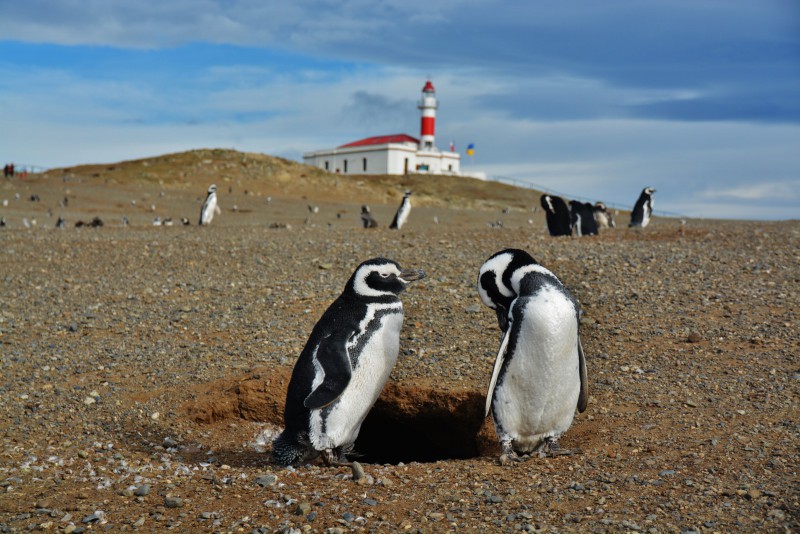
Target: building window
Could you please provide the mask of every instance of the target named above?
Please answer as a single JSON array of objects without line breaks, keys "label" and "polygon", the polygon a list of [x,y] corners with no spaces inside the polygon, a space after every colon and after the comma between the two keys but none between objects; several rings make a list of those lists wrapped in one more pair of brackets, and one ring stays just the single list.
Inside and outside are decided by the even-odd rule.
[{"label": "building window", "polygon": [[367,158],[363,158],[363,172],[366,172],[367,170]]},{"label": "building window", "polygon": [[343,160],[343,172],[346,174],[348,171],[348,162],[345,158],[345,160]]}]

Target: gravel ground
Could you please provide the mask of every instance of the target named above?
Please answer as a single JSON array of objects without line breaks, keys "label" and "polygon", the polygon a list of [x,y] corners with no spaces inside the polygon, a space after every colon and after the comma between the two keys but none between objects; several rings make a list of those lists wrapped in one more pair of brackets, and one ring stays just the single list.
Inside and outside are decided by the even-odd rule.
[{"label": "gravel ground", "polygon": [[[128,228],[118,225],[119,207],[102,213],[108,222],[101,228],[75,228],[73,223],[86,212],[67,212],[69,227],[55,230],[53,218],[23,199],[4,209],[10,226],[0,229],[2,308],[0,312],[0,531],[294,532],[423,531],[798,532],[799,522],[798,444],[800,224],[658,219],[643,232],[619,228],[590,239],[546,237],[541,214],[417,208],[403,232],[358,228],[358,204],[321,204],[310,225],[304,225],[306,200],[274,199],[268,209],[225,210],[210,227],[152,227],[141,213]],[[406,314],[399,361],[357,444],[366,476],[355,482],[349,469],[314,466],[280,469],[268,463],[268,443],[280,424],[287,377],[314,323],[339,292],[358,262],[381,255],[429,273],[404,294]],[[493,312],[481,305],[474,285],[479,266],[490,254],[505,247],[523,248],[558,275],[577,297],[586,312],[581,327],[590,380],[590,403],[561,441],[585,452],[572,457],[533,458],[513,467],[499,467],[491,422],[481,417],[486,387],[500,335]],[[38,209],[38,225],[27,230],[19,222],[23,214]],[[199,204],[187,195],[180,205],[194,221]],[[374,206],[375,215],[388,222],[394,206]],[[502,217],[502,229],[488,226]]]}]

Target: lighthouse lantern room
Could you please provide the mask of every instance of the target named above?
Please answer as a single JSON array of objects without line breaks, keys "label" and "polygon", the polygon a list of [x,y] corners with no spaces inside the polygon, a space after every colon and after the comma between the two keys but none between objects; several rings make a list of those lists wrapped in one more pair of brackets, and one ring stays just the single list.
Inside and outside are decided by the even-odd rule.
[{"label": "lighthouse lantern room", "polygon": [[435,130],[436,110],[438,105],[433,84],[429,79],[424,86],[418,108],[421,112],[420,139],[404,134],[394,134],[371,137],[344,144],[334,149],[328,149],[304,153],[304,163],[318,167],[331,172],[347,174],[407,174],[411,173],[460,175],[460,155],[454,151],[440,151],[435,144]]}]

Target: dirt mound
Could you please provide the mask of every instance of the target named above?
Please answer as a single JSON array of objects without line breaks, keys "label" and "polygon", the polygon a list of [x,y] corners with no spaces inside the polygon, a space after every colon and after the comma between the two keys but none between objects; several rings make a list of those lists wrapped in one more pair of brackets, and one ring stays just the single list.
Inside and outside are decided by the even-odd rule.
[{"label": "dirt mound", "polygon": [[[483,412],[485,397],[482,393],[465,389],[438,390],[433,384],[409,384],[389,382],[364,422],[354,449],[360,460],[367,463],[394,464],[413,461],[428,462],[450,459],[462,459],[497,453],[498,448],[490,419],[484,420]],[[228,378],[203,385],[194,398],[184,406],[185,415],[195,423],[210,424],[239,419],[282,426],[286,392],[291,375],[291,368],[279,367],[274,369],[259,369],[239,378]]]}]

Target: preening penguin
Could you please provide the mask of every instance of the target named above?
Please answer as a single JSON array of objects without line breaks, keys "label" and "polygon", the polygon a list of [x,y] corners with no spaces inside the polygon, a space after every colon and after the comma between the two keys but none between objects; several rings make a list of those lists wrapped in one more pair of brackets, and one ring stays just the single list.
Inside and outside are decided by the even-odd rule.
[{"label": "preening penguin", "polygon": [[480,270],[478,290],[483,302],[498,311],[512,298],[508,308],[507,324],[495,362],[487,393],[486,414],[491,410],[502,451],[499,463],[504,464],[519,460],[518,452],[526,453],[538,450],[543,454],[568,454],[573,451],[558,449],[557,440],[571,426],[576,408],[582,413],[588,404],[588,384],[585,360],[579,336],[579,304],[554,274],[536,262],[523,251],[508,249],[491,256]]},{"label": "preening penguin", "polygon": [[654,205],[654,201],[653,194],[657,191],[650,187],[644,188],[637,201],[631,213],[631,219],[628,227],[639,227],[644,228],[649,224]]},{"label": "preening penguin", "polygon": [[422,270],[402,270],[396,262],[382,258],[374,258],[359,265],[347,283],[343,292],[331,305],[316,324],[296,364],[288,387],[284,417],[285,430],[273,441],[272,460],[283,466],[312,460],[321,454],[326,464],[333,465],[347,462],[345,455],[352,447],[359,433],[361,425],[389,377],[398,357],[403,308],[399,295],[410,282],[425,277]]},{"label": "preening penguin", "polygon": [[404,194],[402,201],[399,207],[389,228],[392,229],[401,229],[407,220],[411,210],[411,204],[410,197],[413,191],[407,190]]},{"label": "preening penguin", "polygon": [[373,217],[371,213],[370,208],[366,205],[362,205],[360,217],[362,222],[363,228],[374,228],[378,227],[378,223]]},{"label": "preening penguin", "polygon": [[598,228],[615,228],[615,221],[612,213],[607,208],[603,202],[596,202],[593,208],[593,215]]},{"label": "preening penguin", "polygon": [[574,234],[578,236],[594,235],[598,235],[598,231],[597,224],[594,218],[594,213],[593,206],[589,203],[585,203],[578,201],[572,200],[569,205],[570,209],[570,219]]},{"label": "preening penguin", "polygon": [[213,183],[208,189],[206,198],[200,213],[199,225],[206,225],[210,224],[215,214],[221,212],[217,204],[217,198],[216,193],[217,187]]},{"label": "preening penguin", "polygon": [[561,197],[547,194],[543,194],[540,198],[540,202],[546,214],[546,219],[548,230],[551,236],[571,236],[570,212],[565,201]]},{"label": "preening penguin", "polygon": [[538,263],[528,252],[517,249],[506,249],[492,255],[480,268],[478,280],[478,293],[483,303],[496,311],[499,326],[502,332],[506,332],[508,325],[508,314],[511,304],[517,295],[511,288],[511,274],[523,266]]}]

